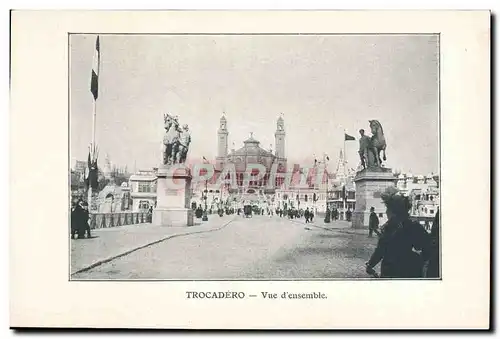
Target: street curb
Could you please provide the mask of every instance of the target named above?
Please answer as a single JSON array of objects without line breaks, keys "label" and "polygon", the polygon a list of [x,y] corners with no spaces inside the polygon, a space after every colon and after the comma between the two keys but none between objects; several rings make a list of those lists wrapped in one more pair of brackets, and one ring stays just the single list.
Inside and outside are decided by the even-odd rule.
[{"label": "street curb", "polygon": [[[79,273],[85,272],[101,265],[107,263],[116,259],[127,255],[139,250],[162,242],[173,238],[195,234],[206,233],[217,231],[221,230],[227,226],[237,218],[233,218],[225,223],[221,226],[217,228],[206,230],[193,232],[173,234],[155,241],[145,244],[122,253],[96,262],[75,272],[70,274],[70,277]],[[76,279],[72,281],[77,281]]]}]

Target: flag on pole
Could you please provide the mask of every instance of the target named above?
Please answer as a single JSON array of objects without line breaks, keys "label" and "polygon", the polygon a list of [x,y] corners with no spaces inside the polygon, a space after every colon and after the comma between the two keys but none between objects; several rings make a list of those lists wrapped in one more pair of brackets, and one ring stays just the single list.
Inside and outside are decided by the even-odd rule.
[{"label": "flag on pole", "polygon": [[90,90],[93,95],[95,101],[98,97],[98,79],[99,75],[100,55],[100,49],[99,36],[97,36],[94,54],[92,71],[91,75],[91,79]]},{"label": "flag on pole", "polygon": [[355,140],[355,137],[352,136],[347,134],[346,132],[345,134],[345,141],[351,141]]},{"label": "flag on pole", "polygon": [[89,150],[87,167],[85,173],[85,182],[87,189],[90,187],[94,190],[98,188],[98,176],[97,155],[97,151],[95,147],[94,148],[92,152],[89,148]]}]

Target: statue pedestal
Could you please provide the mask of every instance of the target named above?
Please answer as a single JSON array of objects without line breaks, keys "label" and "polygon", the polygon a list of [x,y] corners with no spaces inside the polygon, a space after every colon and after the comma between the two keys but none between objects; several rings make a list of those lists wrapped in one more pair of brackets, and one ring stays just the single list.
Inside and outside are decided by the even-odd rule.
[{"label": "statue pedestal", "polygon": [[386,209],[381,198],[381,194],[389,187],[394,186],[397,179],[393,174],[391,170],[386,168],[368,168],[357,173],[354,179],[356,187],[356,202],[355,209],[352,216],[352,228],[368,228],[369,222],[370,208],[375,207],[375,212],[379,218],[379,225],[384,224],[387,220]]},{"label": "statue pedestal", "polygon": [[173,174],[167,165],[158,169],[157,180],[157,203],[156,207],[153,211],[152,220],[152,224],[160,226],[192,226],[194,223],[194,213],[189,204],[191,197],[191,184],[192,176],[187,168],[177,169]]}]

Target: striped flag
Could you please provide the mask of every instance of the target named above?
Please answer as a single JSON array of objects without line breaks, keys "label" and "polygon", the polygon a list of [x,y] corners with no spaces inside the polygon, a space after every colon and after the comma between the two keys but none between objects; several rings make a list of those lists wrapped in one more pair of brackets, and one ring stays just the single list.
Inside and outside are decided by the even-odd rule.
[{"label": "striped flag", "polygon": [[98,79],[99,75],[100,55],[100,49],[99,36],[97,36],[95,49],[94,54],[92,71],[91,78],[90,90],[93,95],[95,101],[98,97]]}]

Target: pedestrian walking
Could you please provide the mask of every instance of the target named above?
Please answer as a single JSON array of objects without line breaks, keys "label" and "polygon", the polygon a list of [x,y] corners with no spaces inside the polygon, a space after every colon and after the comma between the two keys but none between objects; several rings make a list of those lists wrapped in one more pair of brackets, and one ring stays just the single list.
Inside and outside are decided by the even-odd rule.
[{"label": "pedestrian walking", "polygon": [[305,213],[304,211],[305,222],[308,223],[309,223],[310,214],[309,209],[310,208],[306,208]]},{"label": "pedestrian walking", "polygon": [[392,192],[387,192],[381,195],[386,208],[388,220],[384,227],[376,248],[370,259],[366,264],[366,273],[372,274],[376,265],[381,261],[381,272],[380,276],[383,278],[418,278],[423,276],[423,271],[424,263],[428,260],[431,246],[430,236],[420,224],[410,220],[409,216],[409,212],[411,205],[408,198]]},{"label": "pedestrian walking", "polygon": [[198,219],[202,218],[203,211],[201,207],[202,206],[198,206],[196,209],[195,214],[196,218],[198,218]]},{"label": "pedestrian walking", "polygon": [[349,207],[348,210],[346,212],[346,221],[350,222],[351,220],[352,214],[352,212]]},{"label": "pedestrian walking", "polygon": [[371,207],[370,209],[369,224],[369,233],[368,237],[370,237],[371,238],[373,233],[376,233],[379,237],[380,235],[380,233],[378,229],[379,225],[379,219],[375,212],[373,211],[375,211],[374,207]]},{"label": "pedestrian walking", "polygon": [[333,217],[333,219],[335,222],[338,218],[338,211],[335,207],[332,213]]},{"label": "pedestrian walking", "polygon": [[324,223],[330,223],[331,213],[330,209],[327,207],[324,220]]}]

